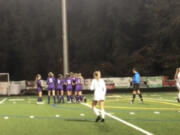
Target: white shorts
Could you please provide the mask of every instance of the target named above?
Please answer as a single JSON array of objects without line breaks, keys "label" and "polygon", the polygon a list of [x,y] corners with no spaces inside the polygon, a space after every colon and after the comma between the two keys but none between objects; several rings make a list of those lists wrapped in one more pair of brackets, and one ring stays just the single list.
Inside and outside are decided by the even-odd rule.
[{"label": "white shorts", "polygon": [[94,93],[94,101],[99,101],[103,100],[104,102],[105,98],[105,95],[104,94],[102,95],[95,95]]},{"label": "white shorts", "polygon": [[180,83],[176,83],[177,88],[180,89]]}]

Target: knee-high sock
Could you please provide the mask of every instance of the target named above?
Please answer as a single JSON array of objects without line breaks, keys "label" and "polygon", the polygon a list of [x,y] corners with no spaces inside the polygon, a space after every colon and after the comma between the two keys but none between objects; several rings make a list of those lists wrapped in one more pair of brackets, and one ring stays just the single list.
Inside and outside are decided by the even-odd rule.
[{"label": "knee-high sock", "polygon": [[180,92],[178,95],[179,101],[180,99]]},{"label": "knee-high sock", "polygon": [[70,98],[73,103],[73,101],[74,98],[72,94],[70,97]]},{"label": "knee-high sock", "polygon": [[97,117],[98,116],[100,115],[99,111],[95,108],[93,108],[93,110]]},{"label": "knee-high sock", "polygon": [[50,103],[50,96],[48,96],[48,103]]},{"label": "knee-high sock", "polygon": [[69,103],[70,99],[70,96],[67,96],[67,100]]},{"label": "knee-high sock", "polygon": [[101,111],[101,116],[103,120],[105,117],[105,113],[104,109],[102,110]]},{"label": "knee-high sock", "polygon": [[142,94],[140,92],[139,97],[141,100],[142,101],[143,101]]},{"label": "knee-high sock", "polygon": [[60,102],[60,97],[61,96],[57,95],[57,101]]},{"label": "knee-high sock", "polygon": [[61,95],[61,98],[60,98],[63,103],[64,103],[64,95]]},{"label": "knee-high sock", "polygon": [[56,103],[56,97],[54,96],[53,95],[54,103]]},{"label": "knee-high sock", "polygon": [[136,97],[136,94],[133,94],[132,101],[133,103]]},{"label": "knee-high sock", "polygon": [[79,96],[76,96],[76,102],[80,101],[79,100]]},{"label": "knee-high sock", "polygon": [[81,96],[83,95],[79,96],[79,100],[82,102],[83,100],[83,96]]}]

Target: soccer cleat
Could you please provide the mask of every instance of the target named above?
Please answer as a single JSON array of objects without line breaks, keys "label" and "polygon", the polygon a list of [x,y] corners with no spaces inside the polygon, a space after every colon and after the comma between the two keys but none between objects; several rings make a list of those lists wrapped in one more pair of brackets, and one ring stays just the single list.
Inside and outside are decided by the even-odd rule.
[{"label": "soccer cleat", "polygon": [[70,101],[66,102],[69,104],[72,102]]},{"label": "soccer cleat", "polygon": [[101,120],[101,117],[99,116],[97,117],[95,122],[99,122],[97,121]]},{"label": "soccer cleat", "polygon": [[140,103],[143,104],[144,102],[142,99]]},{"label": "soccer cleat", "polygon": [[104,123],[105,121],[105,119],[102,119],[101,122]]}]

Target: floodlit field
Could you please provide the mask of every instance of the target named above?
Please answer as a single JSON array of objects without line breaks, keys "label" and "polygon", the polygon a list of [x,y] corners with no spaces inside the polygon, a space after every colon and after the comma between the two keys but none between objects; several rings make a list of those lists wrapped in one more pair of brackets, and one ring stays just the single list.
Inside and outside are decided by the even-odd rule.
[{"label": "floodlit field", "polygon": [[0,135],[138,135],[145,134],[144,131],[147,134],[166,135],[178,135],[180,131],[180,105],[176,101],[176,93],[144,93],[144,104],[140,104],[138,97],[134,104],[130,104],[131,93],[123,94],[119,93],[117,94],[108,94],[107,99],[105,105],[105,109],[108,114],[105,123],[95,123],[94,121],[96,117],[88,106],[91,102],[92,96],[90,95],[86,95],[88,99],[87,104],[60,104],[55,105],[51,104],[47,104],[46,98],[44,96],[45,104],[41,105],[36,105],[36,96],[12,97],[0,97]]}]

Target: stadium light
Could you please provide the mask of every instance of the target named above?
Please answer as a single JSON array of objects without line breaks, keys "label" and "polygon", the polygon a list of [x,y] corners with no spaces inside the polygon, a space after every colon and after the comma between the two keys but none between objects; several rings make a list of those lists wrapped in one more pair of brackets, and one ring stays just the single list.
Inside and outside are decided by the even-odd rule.
[{"label": "stadium light", "polygon": [[64,75],[69,72],[69,66],[68,51],[68,40],[67,36],[68,38],[67,27],[67,11],[66,0],[62,0],[62,24],[63,34],[62,32],[63,36],[62,34],[63,42],[63,69]]}]

